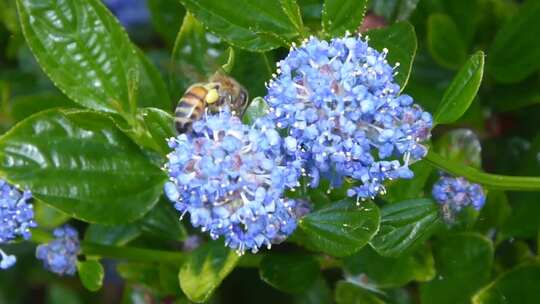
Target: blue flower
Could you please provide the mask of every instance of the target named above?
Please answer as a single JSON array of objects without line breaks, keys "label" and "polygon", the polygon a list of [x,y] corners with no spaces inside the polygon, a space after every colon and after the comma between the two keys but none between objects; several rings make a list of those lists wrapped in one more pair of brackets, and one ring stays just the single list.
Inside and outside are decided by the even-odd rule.
[{"label": "blue flower", "polygon": [[[31,234],[30,229],[37,226],[34,220],[33,206],[29,202],[32,197],[30,191],[24,191],[22,192],[11,186],[4,180],[0,179],[0,244],[6,244],[20,237],[26,240],[30,238]],[[0,268],[5,269],[10,267],[16,262],[16,258],[14,256],[5,254],[1,249],[0,251],[0,257],[2,258],[0,262]]]},{"label": "blue flower", "polygon": [[55,239],[48,243],[39,245],[36,249],[36,257],[43,261],[45,268],[52,272],[62,275],[66,274],[71,275],[75,274],[76,270],[77,256],[80,252],[80,245],[78,233],[75,229],[68,225],[55,229],[53,232]]},{"label": "blue flower", "polygon": [[168,156],[168,162],[165,166],[171,180],[164,187],[164,192],[182,214],[189,214],[192,225],[208,233],[213,240],[223,235],[226,245],[242,253],[248,249],[255,253],[264,245],[268,247],[282,241],[296,229],[297,218],[296,213],[297,201],[283,198],[285,189],[293,190],[298,186],[301,173],[301,162],[291,158],[287,159],[289,166],[284,165],[283,141],[269,119],[258,119],[253,126],[245,125],[226,108],[219,113],[205,116],[193,124],[193,132],[169,139],[169,145],[173,150]]},{"label": "blue flower", "polygon": [[348,190],[348,194],[363,200],[386,192],[383,181],[400,178],[412,178],[413,173],[408,167],[411,163],[424,157],[428,149],[421,143],[429,138],[432,125],[432,116],[415,104],[409,95],[399,95],[400,88],[394,79],[395,71],[386,61],[387,49],[379,52],[368,46],[367,40],[349,36],[326,41],[310,38],[297,48],[293,48],[285,59],[279,62],[277,73],[268,85],[268,93],[265,99],[269,106],[268,118],[274,121],[277,127],[287,131],[285,145],[288,155],[294,155],[293,159],[302,159],[311,178],[311,186],[317,187],[320,176],[338,184],[346,177],[358,180],[362,183]]},{"label": "blue flower", "polygon": [[483,206],[485,202],[485,195],[481,186],[477,184],[471,183],[462,177],[452,177],[443,174],[440,178],[434,185],[432,191],[432,195],[438,203],[448,208],[453,211],[458,211],[467,206],[471,206],[477,210],[480,210]]},{"label": "blue flower", "polygon": [[150,19],[150,15],[149,11],[147,7],[146,0],[104,0],[105,4],[118,19],[122,25],[128,29],[138,26],[148,24]]}]

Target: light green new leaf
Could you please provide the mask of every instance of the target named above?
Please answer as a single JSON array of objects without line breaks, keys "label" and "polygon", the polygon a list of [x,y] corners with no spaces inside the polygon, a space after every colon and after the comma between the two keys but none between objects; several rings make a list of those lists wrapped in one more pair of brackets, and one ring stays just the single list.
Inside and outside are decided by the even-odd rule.
[{"label": "light green new leaf", "polygon": [[484,65],[484,54],[481,50],[472,55],[470,58],[459,71],[445,92],[441,101],[434,115],[434,120],[436,124],[448,124],[454,122],[464,114],[471,104],[476,96],[482,81]]},{"label": "light green new leaf", "polygon": [[89,111],[48,110],[32,116],[21,122],[0,138],[0,176],[22,187],[28,187],[36,198],[76,218],[86,221],[112,224],[130,222],[144,215],[157,201],[161,193],[166,177],[159,167],[152,164],[132,141],[118,129],[110,119],[101,114]]},{"label": "light green new leaf", "polygon": [[104,271],[103,267],[99,261],[95,260],[86,260],[88,261],[77,262],[77,269],[79,277],[84,287],[91,291],[98,291],[102,287],[104,276]]},{"label": "light green new leaf", "polygon": [[182,290],[191,301],[198,303],[202,303],[207,301],[215,290],[221,283],[226,276],[233,270],[240,258],[240,256],[226,247],[222,242],[217,241],[213,241],[204,245],[191,253],[188,259],[183,265],[180,270],[179,275],[180,286]]}]

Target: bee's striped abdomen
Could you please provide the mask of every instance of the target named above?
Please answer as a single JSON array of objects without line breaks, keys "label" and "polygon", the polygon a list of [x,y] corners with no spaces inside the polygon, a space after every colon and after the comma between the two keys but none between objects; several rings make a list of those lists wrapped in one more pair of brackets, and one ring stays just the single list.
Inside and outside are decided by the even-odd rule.
[{"label": "bee's striped abdomen", "polygon": [[176,128],[179,133],[184,133],[190,130],[192,122],[199,119],[204,112],[205,104],[205,99],[207,92],[205,88],[199,85],[194,85],[188,89],[184,95],[180,100],[176,108],[175,113],[175,124]]}]

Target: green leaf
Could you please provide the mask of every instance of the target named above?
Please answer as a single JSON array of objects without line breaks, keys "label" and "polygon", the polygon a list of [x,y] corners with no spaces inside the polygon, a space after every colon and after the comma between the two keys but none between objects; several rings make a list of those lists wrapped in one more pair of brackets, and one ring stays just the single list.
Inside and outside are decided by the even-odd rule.
[{"label": "green leaf", "polygon": [[248,50],[261,52],[266,51],[282,46],[284,41],[290,41],[298,35],[296,28],[287,15],[281,8],[279,1],[253,0],[231,0],[227,1],[213,0],[181,0],[188,10],[213,33],[222,38],[232,45]]},{"label": "green leaf", "polygon": [[136,52],[127,35],[108,10],[98,0],[80,1],[54,0],[47,1],[33,0],[17,0],[18,8],[22,29],[28,44],[44,71],[59,88],[74,101],[86,107],[102,111],[122,113],[133,113],[135,109],[129,97],[127,76],[130,70],[137,69],[139,63]]},{"label": "green leaf", "polygon": [[162,191],[162,186],[166,178],[165,174],[148,160],[131,140],[115,127],[111,120],[98,113],[87,111],[73,111],[49,110],[32,116],[18,124],[0,138],[0,175],[11,182],[29,188],[36,198],[74,217],[85,221],[112,224],[129,222],[141,217],[156,203]]},{"label": "green leaf", "polygon": [[335,295],[335,302],[338,304],[384,304],[385,302],[380,299],[372,293],[367,290],[360,287],[352,283],[344,281],[338,281],[336,286]]},{"label": "green leaf", "polygon": [[299,33],[303,33],[304,29],[303,22],[299,6],[298,5],[296,0],[279,0],[281,4],[283,10],[288,17],[291,22],[292,23],[293,23]]},{"label": "green leaf", "polygon": [[403,91],[408,81],[412,69],[412,65],[417,51],[417,38],[413,26],[407,22],[399,22],[385,28],[371,30],[366,33],[369,37],[370,45],[375,48],[381,51],[385,48],[388,49],[388,53],[387,58],[389,63],[394,65],[399,63],[398,73],[395,77],[395,81],[398,83]]},{"label": "green leaf", "polygon": [[140,78],[138,92],[137,103],[139,107],[153,107],[170,112],[173,108],[172,101],[168,93],[167,86],[166,86],[160,73],[154,65],[149,61],[141,50],[137,49],[136,50],[139,62],[138,66],[140,70],[139,71]]},{"label": "green leaf", "polygon": [[364,247],[361,251],[344,259],[345,270],[352,275],[358,275],[362,273],[367,275],[370,284],[374,284],[378,288],[385,288],[398,287],[406,284],[414,280],[419,281],[428,281],[434,278],[436,272],[433,257],[430,248],[425,246],[411,254],[401,256],[398,258],[393,258],[383,257],[379,255],[372,249],[368,247]]},{"label": "green leaf", "polygon": [[419,1],[419,0],[375,0],[372,2],[373,10],[376,15],[383,16],[386,20],[391,21],[395,20],[400,21],[407,20],[414,11]]},{"label": "green leaf", "polygon": [[418,161],[410,166],[410,168],[414,174],[414,178],[410,179],[399,179],[388,185],[387,190],[386,200],[392,203],[412,199],[424,197],[429,194],[424,193],[424,187],[434,168],[424,161]]},{"label": "green leaf", "polygon": [[435,147],[438,154],[447,159],[461,163],[465,165],[474,167],[481,168],[481,154],[482,150],[479,138],[471,129],[456,129],[444,134],[437,142]]},{"label": "green leaf", "polygon": [[502,225],[512,212],[505,192],[493,190],[490,190],[487,194],[487,199],[486,203],[481,210],[476,221],[475,226],[476,229],[487,233],[491,228],[497,228],[502,226]]},{"label": "green leaf", "polygon": [[540,20],[538,17],[540,14],[540,2],[535,0],[528,0],[522,6],[517,14],[502,27],[496,35],[489,52],[488,71],[493,78],[498,81],[504,83],[513,83],[521,81],[536,71],[540,68],[540,58],[538,55],[540,52]]},{"label": "green leaf", "polygon": [[243,117],[243,122],[249,125],[253,124],[257,118],[259,118],[267,114],[268,110],[268,106],[264,98],[260,97],[255,97],[251,102],[248,107],[247,107]]},{"label": "green leaf", "polygon": [[86,230],[84,240],[87,242],[106,245],[124,245],[128,243],[138,237],[141,233],[140,229],[134,224],[112,225],[90,224]]},{"label": "green leaf", "polygon": [[313,256],[296,254],[281,254],[271,254],[264,256],[260,264],[259,274],[260,274],[262,280],[279,290],[290,293],[302,293],[313,284],[314,284],[319,275],[319,263]]},{"label": "green leaf", "polygon": [[147,136],[149,136],[148,140],[150,140],[159,147],[159,151],[163,153],[168,153],[170,149],[167,144],[167,139],[176,136],[176,132],[174,128],[174,119],[171,114],[162,110],[155,108],[143,108],[138,111],[137,117],[142,124],[148,132]]},{"label": "green leaf", "polygon": [[69,216],[35,199],[33,203],[34,205],[34,212],[35,220],[39,227],[52,229],[57,227],[69,220]]},{"label": "green leaf", "polygon": [[104,271],[103,267],[99,261],[93,260],[86,260],[88,261],[77,262],[77,268],[79,277],[82,283],[85,288],[91,291],[98,291],[102,287],[104,275]]},{"label": "green leaf", "polygon": [[310,286],[308,290],[299,295],[295,295],[295,304],[329,304],[333,303],[332,291],[328,285],[325,279],[320,274],[315,282],[315,283]]},{"label": "green leaf", "polygon": [[178,212],[173,208],[171,203],[163,197],[158,204],[139,221],[138,225],[141,231],[151,234],[157,237],[179,241],[185,240],[187,233],[184,227],[180,221]]},{"label": "green leaf", "polygon": [[154,29],[160,34],[168,45],[172,47],[174,43],[176,35],[176,29],[180,28],[181,23],[185,13],[184,9],[178,0],[153,0],[146,2]]},{"label": "green leaf", "polygon": [[147,264],[133,263],[124,262],[118,264],[116,268],[118,274],[125,280],[137,284],[141,284],[149,288],[151,293],[159,293],[162,288],[162,284],[160,280],[160,270],[158,264]]},{"label": "green leaf", "polygon": [[538,289],[538,283],[540,280],[540,261],[534,259],[534,261],[523,264],[505,273],[477,293],[472,299],[474,304],[498,304],[509,303],[532,304],[538,303],[540,296]]},{"label": "green leaf", "polygon": [[489,277],[493,260],[493,247],[490,240],[478,234],[471,233],[452,235],[439,240],[433,246],[434,254],[437,271],[437,277],[433,280],[429,282],[420,284],[420,297],[422,303],[452,304],[469,303],[471,297],[480,287],[484,285]]},{"label": "green leaf", "polygon": [[434,14],[429,16],[427,24],[427,36],[428,48],[433,58],[441,65],[447,68],[454,69],[458,68],[466,59],[467,53],[467,49],[455,23],[450,17],[444,14]]},{"label": "green leaf", "polygon": [[332,37],[341,36],[348,31],[352,33],[356,32],[361,24],[367,9],[368,0],[325,0],[324,2],[322,14],[322,22],[323,30],[328,36]]},{"label": "green leaf", "polygon": [[198,303],[206,302],[210,297],[214,291],[221,283],[226,276],[234,269],[240,258],[240,256],[226,247],[220,241],[212,241],[200,247],[190,254],[188,259],[181,268],[179,274],[180,286],[182,290],[191,301]]},{"label": "green leaf", "polygon": [[397,257],[413,249],[427,239],[432,234],[439,223],[438,207],[431,199],[414,199],[392,204],[388,204],[381,209],[381,223],[380,230],[371,241],[370,244],[380,255],[391,257]]},{"label": "green leaf", "polygon": [[351,199],[345,199],[323,209],[318,210],[303,217],[299,222],[299,227],[305,234],[312,246],[326,253],[336,256],[344,256],[349,255],[361,249],[373,236],[377,231],[379,227],[380,216],[378,207],[373,202],[362,202],[359,207]]},{"label": "green leaf", "polygon": [[435,124],[448,124],[453,122],[460,118],[467,110],[476,96],[482,80],[484,64],[484,54],[481,50],[472,55],[470,58],[459,71],[445,92],[443,97],[434,115]]},{"label": "green leaf", "polygon": [[79,106],[64,95],[52,93],[40,93],[38,94],[27,95],[21,96],[17,96],[11,99],[12,108],[11,113],[13,117],[17,122],[22,120],[31,115],[47,109],[56,108],[77,108]]}]

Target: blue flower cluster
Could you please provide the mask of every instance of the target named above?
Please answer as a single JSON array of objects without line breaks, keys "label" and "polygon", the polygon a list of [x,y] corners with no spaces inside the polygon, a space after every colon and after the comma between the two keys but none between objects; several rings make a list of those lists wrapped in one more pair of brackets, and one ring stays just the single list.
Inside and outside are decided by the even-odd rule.
[{"label": "blue flower cluster", "polygon": [[400,86],[394,82],[395,70],[387,63],[387,49],[380,52],[368,46],[367,39],[349,36],[325,42],[312,37],[297,48],[293,47],[287,57],[278,63],[278,73],[267,86],[268,93],[265,99],[269,106],[268,116],[279,128],[287,130],[288,135],[284,140],[287,153],[303,160],[313,187],[318,185],[320,177],[327,178],[338,185],[347,176],[362,183],[348,190],[348,195],[362,200],[386,193],[383,181],[401,178],[413,178],[413,173],[408,166],[426,155],[427,148],[421,143],[429,138],[432,125],[432,116],[415,104],[409,95],[400,95]]},{"label": "blue flower cluster", "polygon": [[68,225],[55,229],[53,232],[55,239],[48,243],[39,245],[36,249],[36,257],[44,262],[44,267],[52,272],[62,275],[66,274],[71,275],[75,274],[76,270],[77,256],[80,252],[80,245],[78,233],[75,229]]},{"label": "blue flower cluster", "polygon": [[284,166],[284,157],[282,139],[270,120],[260,119],[252,126],[245,125],[226,108],[219,113],[205,116],[193,124],[193,131],[188,134],[182,134],[168,141],[170,148],[174,149],[168,156],[168,162],[165,166],[171,181],[165,184],[164,190],[168,198],[175,203],[175,208],[183,214],[189,213],[192,225],[209,233],[213,240],[223,235],[226,245],[242,253],[248,249],[255,253],[264,245],[269,246],[281,242],[294,231],[297,223],[296,213],[297,201],[283,198],[284,191],[298,187],[301,170],[301,162],[288,159],[289,166]]},{"label": "blue flower cluster", "polygon": [[471,183],[462,177],[452,177],[443,174],[440,178],[434,185],[432,191],[433,196],[438,203],[453,211],[458,211],[467,206],[471,206],[478,210],[482,208],[485,202],[485,195],[481,186],[477,184]]},{"label": "blue flower cluster", "polygon": [[122,25],[128,29],[138,26],[143,25],[148,23],[150,18],[150,14],[146,4],[146,0],[104,0],[105,4],[118,19]]},{"label": "blue flower cluster", "polygon": [[[25,191],[21,192],[7,183],[5,180],[0,179],[0,244],[4,244],[14,240],[18,237],[21,237],[26,240],[30,238],[31,234],[30,229],[37,226],[34,220],[34,216],[33,205],[29,204],[29,200],[32,198],[30,191]],[[6,254],[0,249],[0,257],[2,258],[0,262],[0,268],[5,269],[11,267],[16,261],[15,256]]]}]

